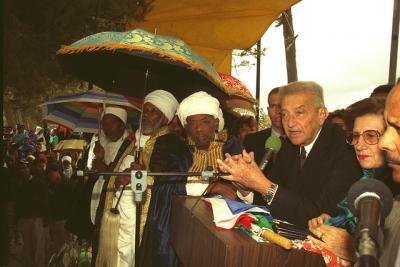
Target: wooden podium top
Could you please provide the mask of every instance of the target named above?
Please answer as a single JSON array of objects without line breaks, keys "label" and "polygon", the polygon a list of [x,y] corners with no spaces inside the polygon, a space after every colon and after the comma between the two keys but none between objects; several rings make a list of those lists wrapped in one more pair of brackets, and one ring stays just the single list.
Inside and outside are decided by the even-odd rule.
[{"label": "wooden podium top", "polygon": [[309,253],[298,250],[291,250],[287,251],[271,243],[258,243],[237,229],[231,230],[217,230],[213,221],[212,210],[201,200],[194,206],[198,198],[181,196],[176,196],[172,198],[171,231],[171,242],[183,266],[194,267],[237,267],[241,266],[245,267],[260,266],[264,267],[271,266],[319,266],[324,267],[326,266],[321,255]]}]

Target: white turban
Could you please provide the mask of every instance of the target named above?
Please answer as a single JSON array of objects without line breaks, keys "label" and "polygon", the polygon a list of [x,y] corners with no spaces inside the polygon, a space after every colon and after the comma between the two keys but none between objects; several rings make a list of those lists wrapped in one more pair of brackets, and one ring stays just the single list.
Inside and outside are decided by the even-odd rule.
[{"label": "white turban", "polygon": [[169,92],[168,92],[164,90],[155,90],[146,95],[144,102],[145,103],[149,102],[150,103],[157,107],[166,117],[168,119],[168,123],[172,120],[176,112],[176,110],[179,104],[175,97]]},{"label": "white turban", "polygon": [[66,155],[67,156],[63,156],[61,159],[61,162],[68,161],[70,163],[72,163],[72,158],[70,156]]},{"label": "white turban", "polygon": [[220,111],[219,105],[220,105],[218,100],[207,93],[203,91],[199,91],[183,99],[178,108],[177,114],[180,120],[182,125],[185,126],[187,122],[186,120],[188,116],[203,114],[211,115],[215,118],[219,118],[219,109]]},{"label": "white turban", "polygon": [[124,108],[120,107],[116,107],[110,106],[108,108],[107,106],[104,112],[104,115],[108,114],[112,114],[116,116],[122,120],[125,125],[127,121],[127,112]]}]

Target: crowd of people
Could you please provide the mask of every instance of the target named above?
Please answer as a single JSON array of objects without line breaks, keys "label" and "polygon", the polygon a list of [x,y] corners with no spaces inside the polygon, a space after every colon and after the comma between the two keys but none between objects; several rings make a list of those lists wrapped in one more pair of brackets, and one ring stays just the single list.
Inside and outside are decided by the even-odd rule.
[{"label": "crowd of people", "polygon": [[75,137],[64,128],[59,126],[50,128],[44,121],[42,126],[36,126],[36,130],[29,130],[20,124],[14,129],[8,127],[4,133],[3,140],[3,154],[4,164],[2,168],[1,205],[1,216],[2,222],[1,233],[1,266],[5,266],[10,257],[10,250],[17,251],[19,246],[23,248],[20,259],[22,266],[45,266],[52,255],[56,254],[71,237],[64,225],[76,197],[77,192],[82,183],[74,174],[79,157],[60,151],[56,151],[57,144],[63,140]]},{"label": "crowd of people", "polygon": [[[350,211],[345,197],[350,187],[359,179],[379,179],[391,189],[395,204],[384,225],[385,241],[380,258],[381,266],[395,266],[400,263],[399,247],[400,243],[400,134],[400,86],[380,86],[367,98],[357,102],[344,109],[329,113],[325,105],[322,87],[314,82],[295,82],[271,90],[268,96],[268,115],[271,121],[270,128],[258,132],[254,116],[240,117],[230,129],[226,129],[224,115],[217,99],[202,91],[193,94],[178,102],[174,95],[164,90],[155,90],[146,95],[143,106],[141,128],[129,134],[126,128],[127,112],[123,107],[106,106],[101,121],[101,132],[88,140],[87,152],[79,161],[70,155],[64,155],[58,160],[52,151],[60,138],[56,131],[50,132],[45,125],[28,134],[20,125],[16,133],[7,137],[5,153],[6,162],[4,168],[6,172],[1,195],[6,201],[5,214],[9,226],[4,248],[11,242],[22,242],[24,247],[24,266],[44,266],[50,255],[58,250],[74,235],[91,243],[91,266],[169,266],[177,266],[179,262],[170,241],[171,198],[175,195],[202,196],[221,195],[226,198],[264,206],[269,209],[273,217],[310,229],[310,241],[351,264],[357,261],[353,238],[357,227],[357,218]],[[194,176],[162,176],[148,177],[146,191],[138,214],[130,177],[108,175],[77,178],[73,171],[78,165],[80,169],[95,170],[101,172],[112,171],[149,170],[153,172],[182,172],[221,171],[231,174],[213,182]],[[265,142],[271,136],[278,136],[283,146],[263,170],[259,166],[265,153]]]}]

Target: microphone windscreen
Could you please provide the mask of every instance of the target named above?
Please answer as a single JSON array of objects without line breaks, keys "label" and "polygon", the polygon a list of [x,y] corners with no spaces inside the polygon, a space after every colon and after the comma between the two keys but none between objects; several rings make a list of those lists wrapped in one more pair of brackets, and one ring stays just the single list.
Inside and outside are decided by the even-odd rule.
[{"label": "microphone windscreen", "polygon": [[282,144],[280,138],[276,136],[272,135],[266,140],[265,144],[265,148],[266,150],[268,149],[273,150],[276,154],[280,149]]},{"label": "microphone windscreen", "polygon": [[390,189],[382,182],[378,180],[374,179],[363,179],[365,180],[360,180],[353,184],[350,189],[348,193],[347,198],[349,205],[349,207],[354,214],[357,214],[357,205],[356,201],[359,196],[366,193],[373,193],[379,196],[379,200],[381,204],[382,211],[381,216],[385,217],[389,214],[392,208],[393,204],[393,196]]}]

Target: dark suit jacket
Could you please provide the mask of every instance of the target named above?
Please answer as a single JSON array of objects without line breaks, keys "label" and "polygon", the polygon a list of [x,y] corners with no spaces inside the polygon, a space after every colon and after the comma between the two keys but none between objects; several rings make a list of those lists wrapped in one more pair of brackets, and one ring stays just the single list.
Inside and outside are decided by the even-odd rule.
[{"label": "dark suit jacket", "polygon": [[[271,128],[268,128],[257,132],[247,135],[243,143],[243,145],[247,152],[254,152],[255,161],[259,166],[265,153],[265,144],[267,139],[271,136],[272,132]],[[263,202],[262,197],[258,192],[254,192],[254,202],[257,203],[261,203]],[[270,170],[272,166],[272,161],[270,161],[267,165],[265,169],[263,171],[264,175],[268,176],[267,175]]]},{"label": "dark suit jacket", "polygon": [[271,136],[271,128],[268,128],[261,131],[247,135],[243,143],[243,145],[247,152],[254,152],[255,160],[257,164],[260,164],[260,162],[265,152],[265,143],[267,139]]},{"label": "dark suit jacket", "polygon": [[343,131],[335,125],[325,123],[314,145],[309,153],[302,169],[300,169],[299,156],[299,147],[292,144],[287,139],[284,143],[270,172],[268,177],[274,182],[280,185],[269,208],[273,216],[296,224],[302,226],[306,226],[309,219],[316,217],[323,213],[333,214],[337,204],[345,197],[350,186],[362,176],[362,172],[352,147],[348,146],[345,141],[345,137]]}]

